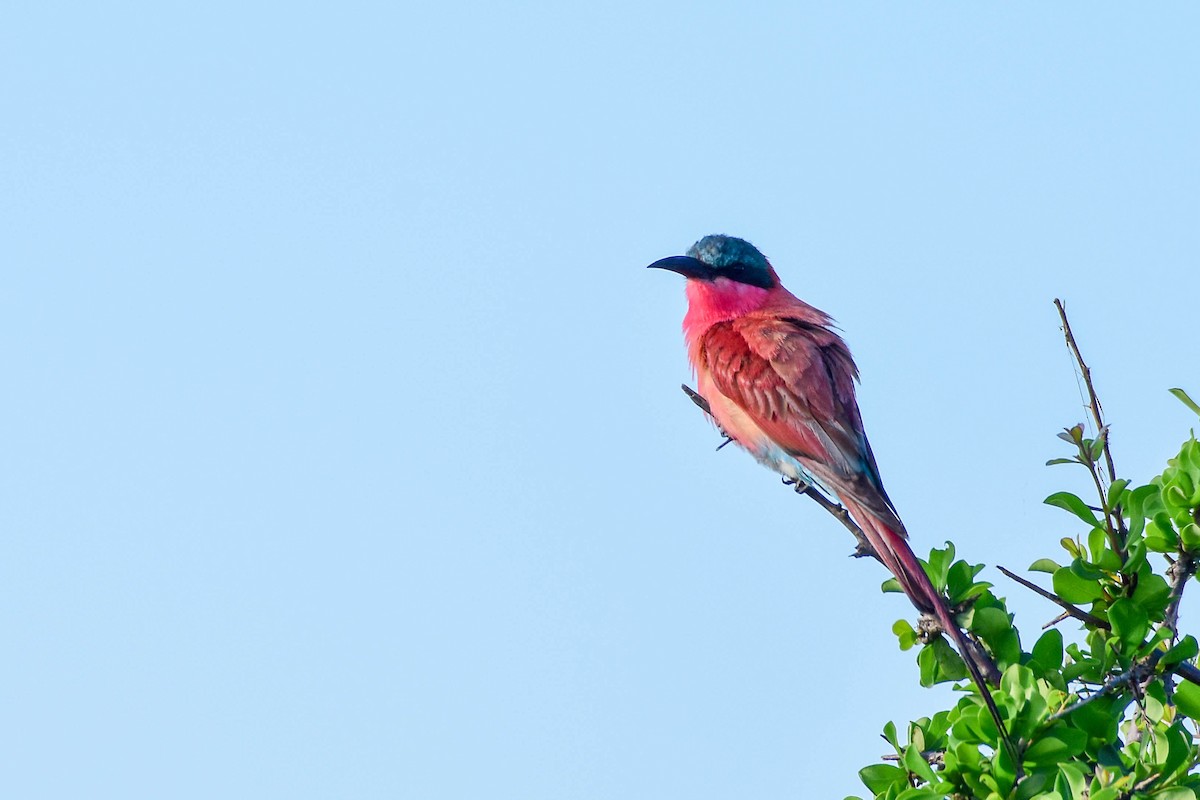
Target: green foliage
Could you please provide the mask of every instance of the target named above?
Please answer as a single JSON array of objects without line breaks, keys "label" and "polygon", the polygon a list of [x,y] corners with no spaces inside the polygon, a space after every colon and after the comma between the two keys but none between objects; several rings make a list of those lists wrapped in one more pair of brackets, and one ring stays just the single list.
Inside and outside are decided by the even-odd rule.
[{"label": "green foliage", "polygon": [[[1196,638],[1177,631],[1178,602],[1200,559],[1200,442],[1191,436],[1161,474],[1142,486],[1107,475],[1107,428],[1090,440],[1078,424],[1058,435],[1073,448],[1073,454],[1047,462],[1083,465],[1096,492],[1091,503],[1068,491],[1055,492],[1045,502],[1068,512],[1074,532],[1060,541],[1067,561],[1039,558],[1029,570],[1047,574],[1056,598],[1071,609],[1070,623],[1080,625],[1078,636],[1051,626],[1026,648],[1003,599],[978,577],[983,567],[955,559],[954,545],[932,551],[925,567],[934,584],[945,593],[964,630],[984,645],[1002,674],[992,693],[1015,749],[1007,750],[976,686],[967,682],[955,706],[909,723],[901,736],[893,722],[884,727],[884,738],[894,753],[859,772],[865,787],[878,800],[930,800],[967,797],[1000,800],[1200,800],[1200,746],[1200,671],[1192,664],[1200,651]],[[908,620],[892,626],[904,651],[916,647],[921,685],[965,680],[964,662],[939,634],[927,642]],[[1179,389],[1172,392],[1199,415],[1200,407]]]}]

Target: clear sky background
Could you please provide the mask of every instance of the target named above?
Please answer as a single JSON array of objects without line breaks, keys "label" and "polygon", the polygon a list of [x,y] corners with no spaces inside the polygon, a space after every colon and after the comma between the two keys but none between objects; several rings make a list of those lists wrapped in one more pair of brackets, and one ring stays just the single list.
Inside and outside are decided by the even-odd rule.
[{"label": "clear sky background", "polygon": [[[0,398],[1,793],[12,798],[835,798],[864,792],[855,773],[884,752],[880,728],[946,706],[950,692],[919,689],[913,654],[899,652],[889,627],[912,610],[899,595],[880,595],[881,567],[847,558],[853,541],[835,522],[719,438],[677,388],[689,375],[681,342],[682,280],[643,267],[715,231],[746,237],[764,249],[792,291],[837,317],[865,375],[859,401],[887,484],[921,552],[951,537],[970,560],[1022,569],[1076,528],[1041,499],[1057,489],[1087,490],[1084,473],[1042,465],[1066,450],[1053,434],[1084,415],[1051,300],[1063,296],[1111,420],[1119,472],[1138,481],[1158,473],[1196,421],[1166,390],[1200,387],[1196,301],[1200,291],[1200,14],[1194,4],[1007,3],[623,4],[25,4],[0,19],[0,341],[5,386]],[[989,569],[1029,640],[1055,610]]]}]

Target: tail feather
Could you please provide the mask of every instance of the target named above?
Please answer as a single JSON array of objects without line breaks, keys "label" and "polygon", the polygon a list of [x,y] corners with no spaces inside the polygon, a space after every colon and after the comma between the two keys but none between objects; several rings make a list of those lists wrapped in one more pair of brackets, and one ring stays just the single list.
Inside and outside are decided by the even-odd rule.
[{"label": "tail feather", "polygon": [[843,502],[857,522],[880,559],[898,581],[911,602],[922,612],[933,614],[945,633],[954,643],[970,673],[1013,758],[1017,763],[1017,755],[1002,718],[989,690],[989,685],[998,685],[999,675],[996,666],[974,643],[970,642],[955,621],[941,593],[937,591],[905,539],[888,528],[850,499],[843,498]]}]

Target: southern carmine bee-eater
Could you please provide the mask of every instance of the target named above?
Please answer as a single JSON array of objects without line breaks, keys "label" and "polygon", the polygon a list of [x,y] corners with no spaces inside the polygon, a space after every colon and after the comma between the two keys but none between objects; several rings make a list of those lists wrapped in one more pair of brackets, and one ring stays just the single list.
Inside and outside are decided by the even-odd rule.
[{"label": "southern carmine bee-eater", "polygon": [[995,681],[995,667],[969,643],[908,544],[906,530],[884,488],[864,429],[854,393],[858,372],[845,341],[831,328],[832,318],[784,289],[771,263],[748,241],[723,235],[709,235],[694,244],[685,255],[665,258],[648,265],[685,275],[688,306],[683,325],[690,363],[713,418],[730,438],[765,465],[793,481],[806,482],[810,476],[837,495],[878,556],[919,611],[933,615],[945,633],[953,639],[1000,728],[1005,730],[988,690],[983,670]]}]

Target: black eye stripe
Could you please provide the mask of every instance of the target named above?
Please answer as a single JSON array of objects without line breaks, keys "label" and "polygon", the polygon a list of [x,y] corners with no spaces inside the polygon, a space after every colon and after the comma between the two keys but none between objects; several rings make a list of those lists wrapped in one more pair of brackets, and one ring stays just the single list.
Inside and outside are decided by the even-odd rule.
[{"label": "black eye stripe", "polygon": [[775,285],[773,280],[767,268],[748,264],[742,261],[732,261],[716,269],[716,275],[723,275],[729,279],[742,283],[769,289]]}]

